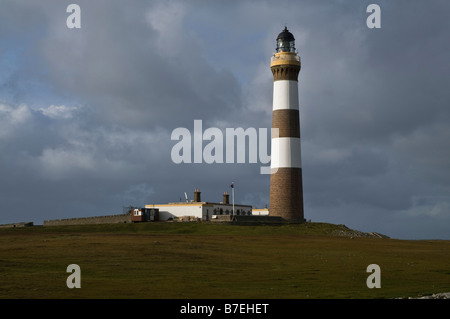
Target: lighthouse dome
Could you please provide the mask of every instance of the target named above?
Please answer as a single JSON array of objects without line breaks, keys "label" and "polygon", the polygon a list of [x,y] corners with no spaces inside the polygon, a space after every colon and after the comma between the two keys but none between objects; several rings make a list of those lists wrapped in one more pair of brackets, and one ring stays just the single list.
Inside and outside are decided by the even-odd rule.
[{"label": "lighthouse dome", "polygon": [[295,39],[292,33],[288,31],[287,27],[285,27],[283,31],[278,35],[277,40],[277,45],[276,52],[295,52]]},{"label": "lighthouse dome", "polygon": [[281,39],[286,41],[290,41],[295,40],[295,39],[292,33],[288,31],[287,27],[285,26],[284,30],[278,35],[277,40]]}]

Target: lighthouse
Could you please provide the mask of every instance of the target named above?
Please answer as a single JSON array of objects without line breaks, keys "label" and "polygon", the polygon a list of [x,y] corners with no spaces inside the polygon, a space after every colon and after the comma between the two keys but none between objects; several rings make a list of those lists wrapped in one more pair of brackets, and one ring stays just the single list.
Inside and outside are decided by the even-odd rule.
[{"label": "lighthouse", "polygon": [[271,151],[270,203],[269,216],[279,216],[289,221],[304,222],[303,200],[300,133],[299,105],[298,90],[298,77],[301,67],[300,57],[296,54],[295,39],[292,33],[285,27],[276,40],[277,44],[276,51],[272,57],[270,65],[274,80],[273,89],[273,105],[272,128],[277,130],[272,130]]}]

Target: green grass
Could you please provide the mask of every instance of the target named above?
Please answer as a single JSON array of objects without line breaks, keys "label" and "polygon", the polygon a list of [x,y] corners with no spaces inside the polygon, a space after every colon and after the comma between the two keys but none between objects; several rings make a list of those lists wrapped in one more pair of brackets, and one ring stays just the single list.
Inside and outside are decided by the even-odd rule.
[{"label": "green grass", "polygon": [[[193,223],[148,223],[77,226],[61,226],[0,229],[0,298],[282,298],[389,298],[405,296],[415,296],[450,291],[450,241],[413,241],[389,239],[336,237],[329,234],[343,226],[321,223],[246,226]],[[66,267],[73,263],[81,266],[81,289],[69,289],[66,285]],[[366,285],[367,274],[366,267],[373,262],[381,267],[381,289],[369,289]]]}]

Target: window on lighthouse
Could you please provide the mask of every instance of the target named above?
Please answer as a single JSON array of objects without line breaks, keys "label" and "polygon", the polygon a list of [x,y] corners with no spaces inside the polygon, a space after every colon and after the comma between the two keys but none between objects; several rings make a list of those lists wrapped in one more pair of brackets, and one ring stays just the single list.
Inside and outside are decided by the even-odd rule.
[{"label": "window on lighthouse", "polygon": [[295,40],[289,41],[282,39],[278,39],[277,48],[276,52],[294,52],[295,54]]},{"label": "window on lighthouse", "polygon": [[295,43],[294,41],[290,41],[289,44],[290,48],[290,52],[294,52],[295,54]]}]

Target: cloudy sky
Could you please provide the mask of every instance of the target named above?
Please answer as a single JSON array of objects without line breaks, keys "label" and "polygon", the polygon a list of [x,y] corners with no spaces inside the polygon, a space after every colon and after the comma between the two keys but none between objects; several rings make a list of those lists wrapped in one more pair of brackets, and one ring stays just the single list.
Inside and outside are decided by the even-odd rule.
[{"label": "cloudy sky", "polygon": [[[192,199],[194,187],[201,189],[203,201],[218,201],[234,180],[236,202],[261,208],[269,204],[269,175],[260,174],[261,163],[190,163],[174,164],[170,152],[177,142],[170,139],[173,130],[182,126],[193,132],[194,120],[202,120],[203,128],[271,128],[273,78],[269,66],[277,35],[286,26],[294,34],[302,65],[299,82],[305,217],[313,221],[343,224],[355,229],[378,232],[400,239],[450,239],[450,26],[448,1],[350,1],[172,1],[40,0],[2,0],[0,6],[0,224],[27,221],[40,224],[47,219],[102,215],[121,213],[123,206],[179,201],[186,193]],[[366,8],[372,2],[381,7],[381,29],[368,29]],[[81,9],[81,29],[67,28],[67,5],[77,3]]]}]

